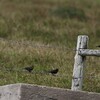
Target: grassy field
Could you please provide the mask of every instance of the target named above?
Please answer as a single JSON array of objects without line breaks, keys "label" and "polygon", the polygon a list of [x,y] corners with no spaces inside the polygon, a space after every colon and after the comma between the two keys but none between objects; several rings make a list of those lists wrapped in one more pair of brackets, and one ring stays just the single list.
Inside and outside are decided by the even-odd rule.
[{"label": "grassy field", "polygon": [[[0,3],[0,85],[16,83],[26,83],[42,85],[58,87],[65,88],[70,88],[71,86],[72,75],[74,60],[75,51],[74,50],[76,46],[77,36],[80,35],[84,35],[82,34],[88,35],[90,39],[89,42],[89,48],[94,49],[99,49],[95,46],[100,45],[100,1],[98,0],[1,0]],[[83,90],[87,91],[100,92],[100,62],[99,64],[100,58],[98,57],[87,57],[86,63],[86,67],[84,69],[84,79]],[[55,68],[59,68],[59,73],[55,76],[46,73],[44,72]],[[32,73],[29,73],[23,69],[27,66],[32,66],[30,65],[34,65],[34,69]]]}]

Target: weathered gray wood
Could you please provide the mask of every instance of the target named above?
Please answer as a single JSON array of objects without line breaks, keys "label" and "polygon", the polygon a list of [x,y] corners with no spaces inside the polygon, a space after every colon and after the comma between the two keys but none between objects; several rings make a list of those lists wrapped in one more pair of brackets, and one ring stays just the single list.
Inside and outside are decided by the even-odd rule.
[{"label": "weathered gray wood", "polygon": [[0,86],[0,100],[21,100],[21,91],[20,87],[21,89],[21,84],[12,84],[8,85]]},{"label": "weathered gray wood", "polygon": [[78,52],[79,55],[84,56],[100,56],[100,50],[96,50],[86,49],[80,49]]},{"label": "weathered gray wood", "polygon": [[83,70],[85,57],[80,55],[79,55],[78,51],[81,49],[86,49],[87,48],[88,36],[84,35],[79,35],[81,36],[78,36],[77,42],[77,46],[76,51],[75,60],[73,72],[72,85],[71,90],[77,91],[82,89],[83,77]]},{"label": "weathered gray wood", "polygon": [[100,93],[85,92],[83,91],[73,91],[66,89],[56,88],[52,87],[40,86],[36,85],[26,84],[18,83],[20,84],[13,84],[4,86],[0,86],[0,100],[100,100]]}]

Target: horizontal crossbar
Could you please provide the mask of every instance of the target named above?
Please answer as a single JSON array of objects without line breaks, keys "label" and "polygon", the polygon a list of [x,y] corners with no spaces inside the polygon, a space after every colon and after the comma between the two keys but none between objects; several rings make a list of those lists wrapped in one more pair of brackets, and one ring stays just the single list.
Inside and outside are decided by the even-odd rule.
[{"label": "horizontal crossbar", "polygon": [[98,56],[99,58],[100,54],[100,50],[96,50],[88,49],[79,49],[78,54],[84,56]]}]

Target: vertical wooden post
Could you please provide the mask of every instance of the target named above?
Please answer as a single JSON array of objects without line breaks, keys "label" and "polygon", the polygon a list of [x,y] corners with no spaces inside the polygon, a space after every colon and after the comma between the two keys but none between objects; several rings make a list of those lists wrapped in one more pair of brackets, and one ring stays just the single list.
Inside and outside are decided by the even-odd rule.
[{"label": "vertical wooden post", "polygon": [[88,36],[84,35],[79,35],[81,36],[78,36],[77,42],[77,46],[76,51],[75,60],[73,72],[72,85],[71,90],[75,91],[82,90],[83,77],[83,73],[84,63],[86,57],[84,56],[79,55],[78,52],[80,49],[87,49],[88,40]]}]

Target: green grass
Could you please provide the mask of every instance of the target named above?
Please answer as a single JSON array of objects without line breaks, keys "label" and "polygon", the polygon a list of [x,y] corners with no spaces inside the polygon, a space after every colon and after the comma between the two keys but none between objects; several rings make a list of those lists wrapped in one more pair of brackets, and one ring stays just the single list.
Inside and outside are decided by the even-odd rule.
[{"label": "green grass", "polygon": [[[70,88],[71,86],[72,74],[74,62],[74,58],[75,52],[74,50],[76,46],[77,36],[80,35],[84,34],[89,36],[90,40],[89,41],[89,48],[96,49],[96,45],[100,44],[100,13],[99,8],[100,10],[100,4],[99,0],[75,0],[38,0],[5,0],[1,0],[0,3],[0,85],[16,83],[27,83],[43,85],[58,87],[65,88]],[[92,57],[87,57],[86,66],[84,69],[84,81],[83,90],[87,91],[100,92],[100,71],[99,62],[100,58]],[[47,74],[44,72],[54,68],[59,68],[59,72],[56,77],[49,74]],[[34,70],[31,74],[23,70],[23,68],[31,65],[35,65]]]}]

